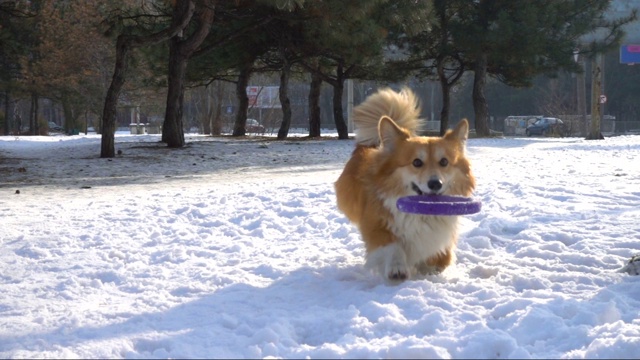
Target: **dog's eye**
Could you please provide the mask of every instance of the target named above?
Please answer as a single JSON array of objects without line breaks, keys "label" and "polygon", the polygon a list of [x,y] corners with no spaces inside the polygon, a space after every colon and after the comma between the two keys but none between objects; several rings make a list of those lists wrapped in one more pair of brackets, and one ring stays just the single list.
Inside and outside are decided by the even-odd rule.
[{"label": "dog's eye", "polygon": [[423,165],[423,161],[420,159],[417,158],[413,160],[412,165],[417,168],[422,167]]},{"label": "dog's eye", "polygon": [[439,162],[439,164],[440,166],[445,167],[447,166],[449,162],[446,158],[442,158]]}]

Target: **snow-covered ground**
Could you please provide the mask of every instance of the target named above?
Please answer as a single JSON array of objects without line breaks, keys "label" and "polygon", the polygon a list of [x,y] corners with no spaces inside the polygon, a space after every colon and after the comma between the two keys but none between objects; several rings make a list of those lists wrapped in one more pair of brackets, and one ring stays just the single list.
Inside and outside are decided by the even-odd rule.
[{"label": "snow-covered ground", "polygon": [[443,273],[390,286],[363,268],[364,252],[358,232],[336,208],[333,185],[352,150],[353,141],[294,139],[280,142],[262,139],[239,140],[189,135],[187,148],[172,150],[159,143],[157,135],[117,135],[115,148],[123,153],[112,159],[100,159],[99,136],[0,137],[0,358],[236,358],[637,358],[640,353],[640,277],[616,271],[640,250],[640,136],[622,136],[591,142],[576,138],[470,139],[468,146],[478,184],[476,195],[483,202],[482,212],[463,217],[457,264]]}]

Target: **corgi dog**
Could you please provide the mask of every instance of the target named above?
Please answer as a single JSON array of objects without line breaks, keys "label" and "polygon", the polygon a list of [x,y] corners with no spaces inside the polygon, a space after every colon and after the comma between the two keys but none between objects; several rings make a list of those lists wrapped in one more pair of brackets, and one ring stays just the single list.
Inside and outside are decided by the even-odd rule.
[{"label": "corgi dog", "polygon": [[419,215],[400,212],[396,206],[397,199],[405,196],[429,194],[471,196],[475,186],[475,179],[472,173],[469,159],[465,155],[469,126],[466,118],[459,122],[455,128],[448,130],[443,137],[418,136],[416,132],[421,124],[419,101],[413,92],[405,87],[399,92],[386,88],[374,93],[353,110],[356,144],[355,149],[335,184],[337,206],[359,230],[366,249],[366,267],[378,272],[389,281],[403,281],[419,273],[424,275],[438,273],[454,262],[457,239],[458,216],[443,216]]}]

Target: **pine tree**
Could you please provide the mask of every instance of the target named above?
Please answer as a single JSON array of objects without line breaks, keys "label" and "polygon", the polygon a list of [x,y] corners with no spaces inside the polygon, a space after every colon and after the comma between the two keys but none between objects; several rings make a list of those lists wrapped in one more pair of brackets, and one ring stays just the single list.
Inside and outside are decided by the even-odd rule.
[{"label": "pine tree", "polygon": [[[162,140],[170,147],[179,148],[185,145],[183,126],[183,105],[186,70],[188,61],[209,34],[214,17],[215,0],[208,0],[196,2],[195,29],[188,35],[180,32],[171,37],[169,44],[168,77],[168,88],[165,117],[162,133]],[[173,14],[172,24],[179,24],[189,11],[187,7],[175,6]]]},{"label": "pine tree", "polygon": [[139,34],[142,29],[141,26],[122,29],[124,32],[118,35],[116,43],[116,55],[115,66],[111,83],[107,91],[102,118],[101,158],[110,158],[115,157],[115,138],[116,110],[119,96],[126,79],[126,75],[130,60],[131,51],[135,48],[146,46],[166,41],[184,30],[191,20],[195,10],[195,4],[193,0],[187,1],[177,1],[175,6],[180,8],[177,12],[182,15],[180,18],[174,17],[172,23],[168,26],[151,33]]},{"label": "pine tree", "polygon": [[[392,77],[389,68],[385,68],[385,50],[388,40],[389,25],[394,23],[393,19],[406,4],[402,2],[361,0],[345,2],[340,0],[311,2],[305,7],[308,18],[304,23],[303,46],[300,50],[302,59],[301,63],[304,68],[333,87],[333,115],[339,139],[348,139],[348,129],[345,121],[342,101],[344,92],[344,84],[347,79],[380,79],[386,76],[390,79],[398,79],[400,76]],[[396,23],[402,20],[395,18]]]},{"label": "pine tree", "polygon": [[4,115],[3,130],[4,134],[9,134],[14,128],[14,107],[13,94],[17,94],[24,89],[20,83],[24,78],[24,69],[21,60],[30,53],[35,40],[34,28],[37,5],[24,1],[0,1],[0,89],[4,94]]},{"label": "pine tree", "polygon": [[521,86],[529,86],[533,77],[539,74],[555,74],[558,70],[580,71],[573,58],[574,48],[585,48],[581,43],[585,35],[597,30],[602,30],[606,35],[592,41],[583,52],[593,54],[604,51],[618,43],[622,36],[621,26],[635,18],[635,14],[623,19],[609,20],[605,19],[605,14],[610,2],[606,0],[542,0],[538,1],[518,0],[480,0],[473,2],[467,2],[464,11],[460,11],[460,19],[453,40],[457,48],[464,49],[464,61],[474,72],[474,83],[473,100],[476,117],[475,124],[477,136],[489,136],[488,115],[488,106],[484,92],[487,76],[493,76],[510,85]]}]

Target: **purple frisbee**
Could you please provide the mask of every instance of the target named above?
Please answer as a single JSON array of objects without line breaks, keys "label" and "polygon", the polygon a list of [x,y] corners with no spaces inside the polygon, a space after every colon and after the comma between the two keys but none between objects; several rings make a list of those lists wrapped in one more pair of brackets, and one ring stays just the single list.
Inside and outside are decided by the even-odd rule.
[{"label": "purple frisbee", "polygon": [[408,213],[426,215],[464,215],[473,214],[479,212],[481,208],[481,204],[480,200],[459,196],[437,195],[416,195],[398,198],[397,205],[398,210]]}]

